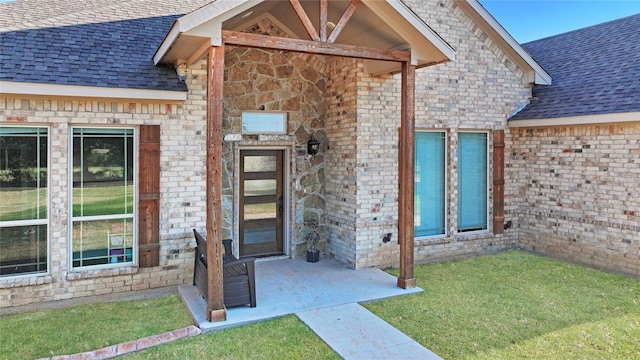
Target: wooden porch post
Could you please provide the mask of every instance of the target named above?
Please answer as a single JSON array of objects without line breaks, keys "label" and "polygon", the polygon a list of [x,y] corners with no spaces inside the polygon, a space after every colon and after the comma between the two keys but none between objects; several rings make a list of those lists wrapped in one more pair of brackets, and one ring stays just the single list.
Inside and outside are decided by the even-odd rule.
[{"label": "wooden porch post", "polygon": [[222,46],[211,46],[208,55],[207,105],[206,174],[206,219],[207,241],[207,266],[208,288],[207,320],[212,322],[226,320],[226,310],[223,299],[222,235],[221,217],[222,211],[221,191],[222,187],[222,150],[223,134],[222,129],[223,107],[224,57],[224,45]]},{"label": "wooden porch post", "polygon": [[402,65],[401,108],[401,124],[399,138],[399,232],[400,256],[400,272],[397,282],[398,287],[409,289],[415,287],[414,268],[414,186],[415,110],[415,67],[408,61],[404,61]]},{"label": "wooden porch post", "polygon": [[493,183],[494,187],[493,192],[494,199],[493,230],[493,234],[502,234],[504,231],[504,187],[505,183],[504,176],[504,152],[505,148],[504,135],[504,130],[494,130],[493,134]]}]

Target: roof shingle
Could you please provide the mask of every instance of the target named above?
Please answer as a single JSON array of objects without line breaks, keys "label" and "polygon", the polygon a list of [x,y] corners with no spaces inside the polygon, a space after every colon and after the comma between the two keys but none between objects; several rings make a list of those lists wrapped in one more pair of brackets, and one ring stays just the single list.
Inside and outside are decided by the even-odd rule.
[{"label": "roof shingle", "polygon": [[524,44],[523,46],[531,55],[553,78],[552,86],[536,86],[533,90],[533,96],[539,99],[534,100],[520,112],[512,116],[510,120],[524,120],[632,112],[640,111],[640,14],[585,28]]},{"label": "roof shingle", "polygon": [[175,20],[184,13],[192,11],[213,0],[172,1],[166,0],[127,0],[116,2],[109,0],[52,0],[45,6],[38,0],[23,0],[0,4],[0,80],[5,81],[70,85],[159,90],[186,91],[186,87],[170,67],[153,65],[152,57]]},{"label": "roof shingle", "polygon": [[152,60],[154,52],[177,16],[162,17],[128,20],[50,28],[42,28],[2,33],[2,47],[0,47],[0,80],[7,81],[122,88],[168,90],[183,91],[187,89],[170,68],[155,66]]}]

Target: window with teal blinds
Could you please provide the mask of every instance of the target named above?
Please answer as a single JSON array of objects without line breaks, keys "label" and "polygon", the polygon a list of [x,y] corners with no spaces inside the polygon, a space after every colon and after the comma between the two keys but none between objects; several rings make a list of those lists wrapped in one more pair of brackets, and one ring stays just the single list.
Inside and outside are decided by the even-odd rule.
[{"label": "window with teal blinds", "polygon": [[446,161],[445,155],[446,133],[442,132],[417,132],[415,140],[415,203],[414,208],[415,236],[418,237],[445,234],[445,171]]},{"label": "window with teal blinds", "polygon": [[488,138],[487,133],[474,133],[460,132],[458,140],[458,231],[462,232],[466,231],[487,230],[487,178],[488,174],[487,163],[487,144]]}]

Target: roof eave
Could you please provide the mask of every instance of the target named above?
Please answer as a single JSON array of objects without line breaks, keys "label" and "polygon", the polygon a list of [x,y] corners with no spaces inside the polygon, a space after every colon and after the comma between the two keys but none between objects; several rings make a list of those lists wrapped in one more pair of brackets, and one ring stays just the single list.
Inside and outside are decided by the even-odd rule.
[{"label": "roof eave", "polygon": [[531,80],[536,85],[551,85],[553,79],[492,16],[477,0],[465,0],[458,3],[462,10],[474,20],[491,39],[498,44],[513,61],[526,73],[531,71],[534,73]]},{"label": "roof eave", "polygon": [[640,122],[640,112],[627,112],[623,113],[612,113],[562,117],[534,119],[527,119],[509,120],[507,125],[511,128],[522,128],[543,127],[560,126],[583,125],[609,124],[618,123]]},{"label": "roof eave", "polygon": [[181,33],[180,19],[177,19],[172,26],[170,30],[165,37],[159,47],[156,51],[153,57],[154,64],[157,65],[162,61],[162,59],[170,49],[177,39]]},{"label": "roof eave", "polygon": [[43,96],[93,98],[116,99],[132,99],[156,101],[185,101],[187,93],[183,91],[167,90],[139,89],[73,85],[67,85],[26,82],[0,81],[0,87],[3,95],[18,95]]},{"label": "roof eave", "polygon": [[212,3],[185,15],[177,19],[154,55],[153,58],[155,64],[163,63],[163,60],[169,51],[180,37],[182,34],[201,37],[210,39],[211,45],[220,45],[222,41],[221,35],[222,23],[226,20],[264,1],[264,0],[218,0]]}]

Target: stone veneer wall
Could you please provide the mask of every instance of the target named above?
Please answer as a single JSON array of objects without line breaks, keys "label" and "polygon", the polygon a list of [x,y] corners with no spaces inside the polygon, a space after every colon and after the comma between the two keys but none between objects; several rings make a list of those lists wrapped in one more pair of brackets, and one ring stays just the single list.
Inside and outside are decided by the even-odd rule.
[{"label": "stone veneer wall", "polygon": [[[288,230],[291,235],[290,251],[293,256],[301,256],[306,252],[305,229],[303,224],[305,219],[314,219],[318,221],[321,238],[319,247],[324,248],[325,176],[325,158],[327,139],[325,132],[325,93],[326,89],[325,62],[324,57],[301,53],[280,51],[270,51],[254,48],[228,46],[225,52],[224,119],[223,130],[225,135],[232,134],[241,135],[233,141],[226,141],[223,146],[223,237],[237,239],[235,218],[234,199],[234,188],[238,183],[236,151],[239,146],[285,146],[291,151],[290,169],[291,226]],[[286,111],[288,120],[286,135],[242,135],[242,111],[263,111]],[[287,37],[285,33],[266,18],[248,28],[250,32]],[[307,156],[307,143],[312,133],[321,144],[320,152],[314,156]]]},{"label": "stone veneer wall", "polygon": [[[116,293],[190,283],[192,279],[193,249],[194,243],[191,228],[204,226],[205,187],[204,166],[206,103],[206,69],[203,64],[197,64],[189,70],[188,83],[190,91],[185,102],[169,102],[125,101],[102,99],[40,97],[34,98],[6,96],[0,96],[0,124],[49,126],[50,175],[50,273],[0,278],[0,307]],[[83,270],[70,270],[68,256],[68,168],[68,143],[69,129],[71,125],[132,126],[144,124],[156,124],[161,126],[161,151],[160,266],[151,268],[141,268],[126,266],[105,269]]]},{"label": "stone veneer wall", "polygon": [[624,124],[604,125],[565,126],[543,128],[514,128],[507,148],[514,172],[511,180],[518,188],[520,214],[519,245],[526,249],[602,268],[640,276],[640,122]]}]

